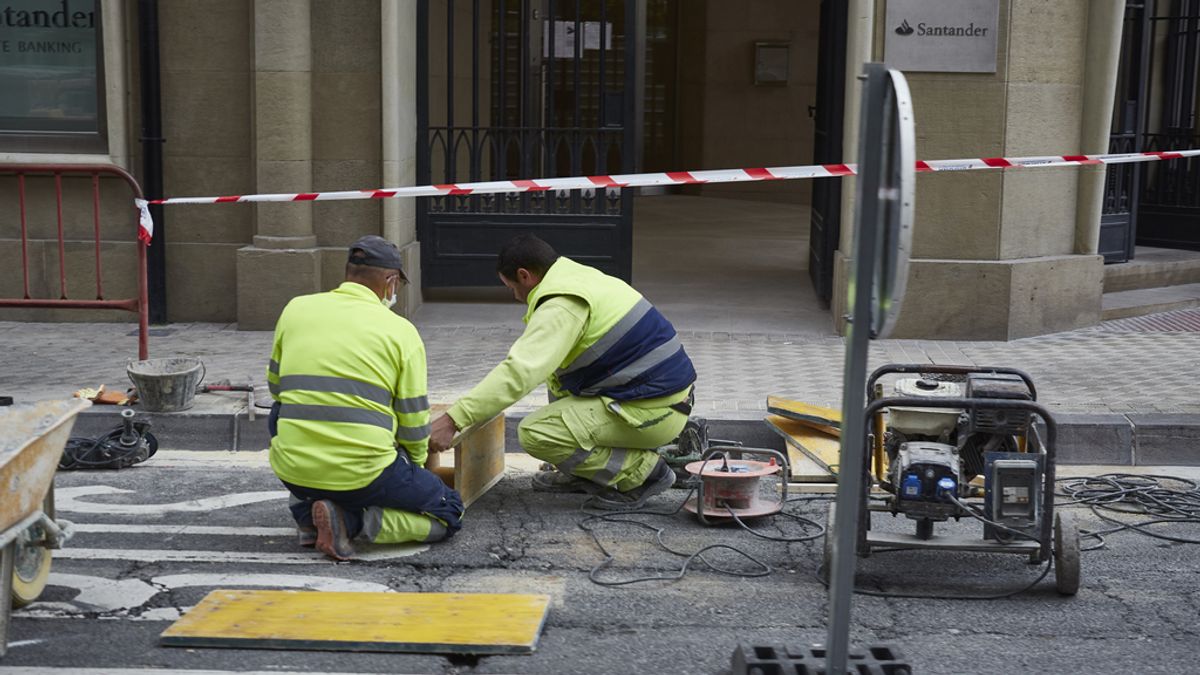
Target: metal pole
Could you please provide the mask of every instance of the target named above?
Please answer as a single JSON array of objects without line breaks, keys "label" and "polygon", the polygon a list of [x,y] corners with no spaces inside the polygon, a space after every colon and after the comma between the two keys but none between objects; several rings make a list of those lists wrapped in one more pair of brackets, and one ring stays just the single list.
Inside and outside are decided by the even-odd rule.
[{"label": "metal pole", "polygon": [[886,67],[874,63],[866,65],[860,121],[859,170],[856,199],[857,207],[855,239],[849,288],[851,306],[848,318],[843,393],[841,442],[835,522],[835,535],[830,566],[829,609],[826,674],[836,675],[846,672],[848,653],[851,606],[856,564],[856,549],[864,475],[864,414],[866,371],[871,327],[872,293],[882,212],[879,194],[883,169],[882,163],[884,138],[883,102],[889,81]]},{"label": "metal pole", "polygon": [[[163,198],[163,174],[160,79],[159,55],[158,0],[138,0],[138,20],[141,110],[141,141],[143,149],[143,169],[142,184],[146,200]],[[149,209],[155,225],[154,240],[148,251],[149,322],[157,324],[167,323],[166,272],[166,230],[163,210],[160,205],[151,205]]]}]

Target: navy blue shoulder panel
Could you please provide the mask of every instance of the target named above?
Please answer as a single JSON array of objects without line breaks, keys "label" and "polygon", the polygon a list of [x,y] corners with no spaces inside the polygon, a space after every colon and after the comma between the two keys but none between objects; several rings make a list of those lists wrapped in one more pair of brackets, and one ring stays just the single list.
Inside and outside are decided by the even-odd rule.
[{"label": "navy blue shoulder panel", "polygon": [[[651,308],[643,317],[595,361],[587,366],[560,376],[560,382],[565,389],[576,395],[619,373],[643,357],[676,337],[675,329],[656,308]],[[680,391],[695,381],[695,370],[681,346],[674,354],[644,371],[626,383],[603,389],[599,393],[620,400],[632,400],[640,398],[651,398]]]}]

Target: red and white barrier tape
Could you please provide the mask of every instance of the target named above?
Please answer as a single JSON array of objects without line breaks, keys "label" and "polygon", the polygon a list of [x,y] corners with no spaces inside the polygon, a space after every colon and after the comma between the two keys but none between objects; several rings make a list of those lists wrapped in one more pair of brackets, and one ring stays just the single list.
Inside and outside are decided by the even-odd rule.
[{"label": "red and white barrier tape", "polygon": [[[147,201],[135,200],[140,212],[141,238],[148,242],[153,232],[153,224],[147,205],[159,205],[356,200],[515,193],[562,190],[708,184],[776,180],[789,180],[834,177],[856,174],[856,164],[826,164],[817,165],[592,176],[429,185],[379,189],[279,194],[265,194],[170,198]],[[917,173],[1030,167],[1037,168],[1143,162],[1200,156],[1200,149],[1174,151],[1115,154],[1038,156],[1007,158],[1002,157],[922,161],[915,162]]]}]

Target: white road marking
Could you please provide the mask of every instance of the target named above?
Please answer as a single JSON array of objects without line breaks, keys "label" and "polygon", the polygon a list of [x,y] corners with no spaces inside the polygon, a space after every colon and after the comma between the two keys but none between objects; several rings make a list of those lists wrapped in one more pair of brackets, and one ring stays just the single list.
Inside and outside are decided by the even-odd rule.
[{"label": "white road marking", "polygon": [[269,468],[269,454],[268,450],[250,451],[200,451],[178,450],[159,450],[151,461],[136,468],[140,471],[156,468],[184,468],[220,464],[224,466],[251,467]]},{"label": "white road marking", "polygon": [[187,535],[255,536],[292,536],[297,533],[294,527],[270,527],[248,526],[243,527],[227,526],[167,525],[117,524],[107,523],[74,523],[74,530],[78,533],[113,533]]},{"label": "white road marking", "polygon": [[340,592],[391,592],[390,587],[379,583],[313,575],[217,573],[215,574],[189,573],[154,577],[150,582],[171,589],[206,586],[221,588],[236,586],[275,588],[300,588],[317,591]]},{"label": "white road marking", "polygon": [[23,640],[12,642],[8,642],[7,645],[8,649],[39,644],[46,641],[45,639],[31,639],[29,640]]},{"label": "white road marking", "polygon": [[[228,563],[269,564],[323,564],[331,561],[319,553],[265,553],[241,551],[215,551],[193,550],[79,548],[69,546],[54,553],[56,559],[99,560],[114,560],[144,562]],[[419,554],[429,549],[428,544],[401,544],[369,548],[363,547],[354,558],[363,561],[376,561],[407,557]]]},{"label": "white road marking", "polygon": [[144,580],[136,579],[113,580],[89,575],[63,574],[52,572],[47,581],[48,585],[62,586],[79,590],[78,594],[69,602],[57,602],[53,603],[39,602],[30,605],[29,612],[36,608],[45,609],[65,609],[70,611],[109,612],[139,607],[147,602],[162,590]]},{"label": "white road marking", "polygon": [[135,491],[103,485],[55,488],[55,507],[57,511],[97,514],[140,515],[160,516],[165,513],[178,512],[205,512],[220,509],[287,498],[289,493],[285,490],[236,493],[179,502],[154,504],[118,504],[88,501],[81,498],[86,496],[112,494],[131,494]]},{"label": "white road marking", "polygon": [[[62,668],[46,667],[46,665],[0,665],[0,673],[15,675],[162,675],[169,671],[159,668],[80,668],[76,667]],[[312,670],[192,670],[173,669],[168,672],[187,675],[312,675]],[[369,675],[364,673],[334,673],[327,671],[323,675]]]},{"label": "white road marking", "polygon": [[[80,592],[71,600],[64,602],[37,602],[16,613],[17,617],[50,618],[72,618],[92,613],[103,614],[127,614],[143,606],[161,592],[183,588],[201,587],[222,588],[239,587],[304,589],[316,591],[339,592],[394,592],[388,586],[378,583],[312,575],[218,573],[212,574],[193,573],[157,576],[147,581],[137,579],[113,580],[95,576],[51,573],[47,585],[76,589]],[[166,607],[149,609],[134,617],[121,617],[135,620],[176,620],[191,607]]]}]

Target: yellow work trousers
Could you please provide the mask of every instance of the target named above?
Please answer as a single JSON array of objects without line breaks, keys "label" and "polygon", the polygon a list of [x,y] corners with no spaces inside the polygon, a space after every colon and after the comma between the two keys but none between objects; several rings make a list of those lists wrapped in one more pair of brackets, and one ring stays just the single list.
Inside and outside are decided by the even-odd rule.
[{"label": "yellow work trousers", "polygon": [[679,435],[687,421],[687,416],[668,407],[639,407],[635,404],[622,404],[607,398],[566,396],[528,415],[519,425],[518,438],[525,451],[532,456],[554,465],[559,471],[625,492],[643,484],[660,459],[653,449],[671,442]]}]

